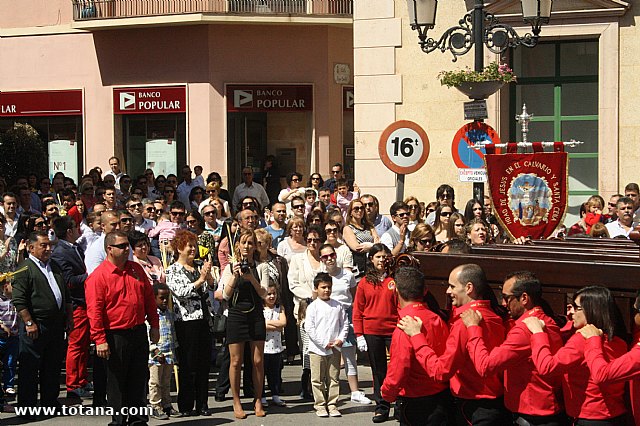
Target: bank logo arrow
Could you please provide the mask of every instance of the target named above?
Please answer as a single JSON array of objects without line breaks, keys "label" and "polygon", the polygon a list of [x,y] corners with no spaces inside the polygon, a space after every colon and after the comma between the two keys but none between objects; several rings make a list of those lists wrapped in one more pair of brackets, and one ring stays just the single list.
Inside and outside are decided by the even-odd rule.
[{"label": "bank logo arrow", "polygon": [[248,108],[253,107],[253,90],[234,90],[234,107],[239,108]]},{"label": "bank logo arrow", "polygon": [[346,109],[353,109],[354,107],[354,92],[350,90],[346,92],[346,100],[345,98],[346,105]]},{"label": "bank logo arrow", "polygon": [[120,110],[135,110],[135,105],[136,99],[135,92],[121,92],[120,95]]}]

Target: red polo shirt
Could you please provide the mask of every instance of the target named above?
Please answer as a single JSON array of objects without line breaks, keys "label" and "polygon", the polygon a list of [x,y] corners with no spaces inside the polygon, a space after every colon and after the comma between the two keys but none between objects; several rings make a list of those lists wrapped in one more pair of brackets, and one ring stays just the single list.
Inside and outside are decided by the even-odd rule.
[{"label": "red polo shirt", "polygon": [[147,319],[152,328],[159,328],[159,319],[152,287],[144,271],[140,265],[128,260],[122,270],[106,259],[94,271],[86,280],[85,287],[87,306],[87,314],[89,318],[91,331],[91,337],[98,345],[106,342],[105,330],[126,330],[144,324]]},{"label": "red polo shirt", "polygon": [[520,316],[508,333],[503,344],[489,351],[483,337],[483,329],[477,325],[468,328],[467,350],[479,374],[483,377],[488,377],[504,370],[504,399],[506,408],[515,413],[526,414],[536,416],[549,416],[562,412],[561,377],[542,378],[535,368],[531,359],[531,333],[522,321],[527,317],[534,316],[545,322],[547,332],[551,337],[551,350],[554,354],[562,345],[562,340],[559,329],[553,320],[544,313],[541,308],[537,307]]},{"label": "red polo shirt", "polygon": [[503,321],[490,307],[490,302],[485,300],[470,302],[455,310],[455,315],[452,319],[450,333],[446,343],[446,350],[441,356],[437,356],[433,349],[428,345],[425,335],[419,334],[412,337],[411,342],[416,353],[416,357],[431,378],[440,381],[450,380],[450,388],[454,396],[465,399],[494,399],[503,395],[504,389],[502,378],[502,374],[492,374],[484,379],[479,375],[469,356],[466,346],[468,330],[458,315],[470,308],[481,312],[483,319],[480,325],[484,333],[488,350],[491,350],[503,343],[506,332]]},{"label": "red polo shirt", "polygon": [[[393,332],[390,353],[390,360],[387,370],[387,374],[381,389],[381,394],[386,401],[393,402],[400,396],[412,398],[434,395],[441,392],[447,388],[447,383],[434,380],[427,375],[415,355],[409,336],[397,327]],[[440,317],[428,309],[421,303],[416,302],[405,307],[399,311],[400,318],[409,315],[410,317],[418,316],[423,322],[422,332],[428,344],[439,357],[445,351],[448,334],[448,327]]]},{"label": "red polo shirt", "polygon": [[[626,412],[624,401],[624,382],[605,384],[596,384],[592,378],[584,357],[585,349],[585,338],[580,334],[575,334],[567,341],[566,345],[553,354],[549,347],[549,338],[545,332],[534,334],[531,339],[533,361],[540,374],[544,377],[556,374],[564,374],[563,387],[563,394],[567,414],[572,417],[593,420],[599,420],[615,418]],[[604,357],[608,362],[620,357],[627,352],[627,344],[619,338],[615,337],[611,341],[604,342]]]}]

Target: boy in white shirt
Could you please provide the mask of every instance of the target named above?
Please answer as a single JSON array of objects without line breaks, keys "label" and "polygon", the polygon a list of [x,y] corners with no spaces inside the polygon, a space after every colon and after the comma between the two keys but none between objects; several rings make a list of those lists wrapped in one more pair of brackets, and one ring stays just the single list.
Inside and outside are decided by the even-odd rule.
[{"label": "boy in white shirt", "polygon": [[340,349],[347,336],[348,330],[347,315],[339,302],[331,299],[332,279],[328,273],[318,273],[314,280],[314,290],[317,294],[317,299],[309,305],[306,311],[305,329],[309,337],[309,352],[311,371],[311,378],[316,415],[320,417],[340,417],[341,415],[336,406],[339,395]]}]

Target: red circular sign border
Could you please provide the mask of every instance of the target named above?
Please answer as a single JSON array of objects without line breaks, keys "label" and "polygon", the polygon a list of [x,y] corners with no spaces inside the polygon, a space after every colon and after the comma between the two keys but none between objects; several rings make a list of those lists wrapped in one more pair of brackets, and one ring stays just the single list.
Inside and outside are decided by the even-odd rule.
[{"label": "red circular sign border", "polygon": [[497,137],[497,141],[494,140],[493,143],[496,144],[501,143],[500,138],[496,130],[489,125],[483,122],[475,122],[475,121],[466,124],[459,128],[454,137],[452,143],[451,150],[452,158],[455,164],[458,168],[465,169],[471,169],[467,165],[461,166],[459,164],[464,164],[461,159],[456,158],[457,153],[457,146],[456,144],[459,139],[458,136],[465,128],[464,134],[468,131],[467,127],[471,129],[475,126],[481,127],[486,126],[483,130],[488,134],[490,133],[486,130],[492,130],[496,137]]},{"label": "red circular sign border", "polygon": [[[378,149],[380,158],[385,166],[392,171],[398,174],[411,174],[423,167],[427,160],[430,152],[430,143],[427,134],[421,126],[414,122],[407,120],[399,120],[387,126],[380,137]],[[419,135],[422,140],[424,147],[422,155],[414,165],[409,167],[400,166],[392,162],[386,151],[386,146],[387,140],[392,133],[401,128],[408,128],[413,130]]]}]

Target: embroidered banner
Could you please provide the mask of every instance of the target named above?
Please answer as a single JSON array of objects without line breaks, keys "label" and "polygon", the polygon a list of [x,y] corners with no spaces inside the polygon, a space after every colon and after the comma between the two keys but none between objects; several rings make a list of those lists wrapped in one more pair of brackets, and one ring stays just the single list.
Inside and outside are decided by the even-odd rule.
[{"label": "embroidered banner", "polygon": [[568,158],[566,152],[542,153],[538,152],[530,154],[494,154],[485,156],[489,189],[493,202],[495,214],[501,224],[508,232],[512,238],[527,237],[538,239],[549,237],[563,221],[568,203]]}]

